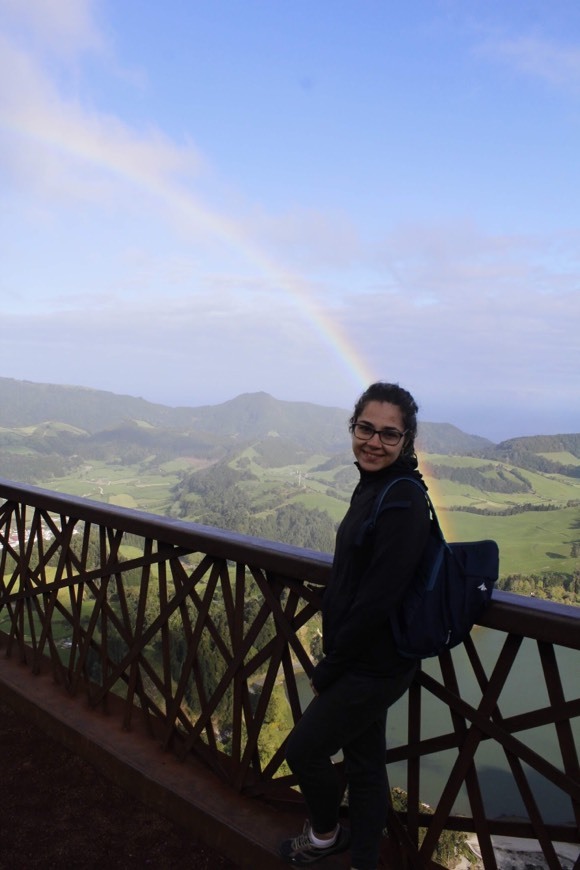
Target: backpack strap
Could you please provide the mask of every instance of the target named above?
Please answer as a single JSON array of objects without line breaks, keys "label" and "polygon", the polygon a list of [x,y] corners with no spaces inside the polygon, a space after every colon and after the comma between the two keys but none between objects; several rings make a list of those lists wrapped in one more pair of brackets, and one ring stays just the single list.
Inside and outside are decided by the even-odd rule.
[{"label": "backpack strap", "polygon": [[441,540],[445,540],[434,506],[428,493],[425,487],[420,481],[413,477],[409,476],[400,476],[387,483],[380,492],[375,502],[370,518],[364,525],[364,535],[368,532],[373,532],[379,516],[383,508],[383,502],[391,488],[397,483],[401,481],[408,481],[420,488],[424,495],[429,508],[435,533]]}]

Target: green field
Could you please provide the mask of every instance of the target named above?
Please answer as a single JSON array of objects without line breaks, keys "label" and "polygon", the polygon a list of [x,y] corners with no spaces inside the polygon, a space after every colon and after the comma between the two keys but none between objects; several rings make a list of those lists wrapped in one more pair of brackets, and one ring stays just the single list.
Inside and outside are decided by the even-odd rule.
[{"label": "green field", "polygon": [[78,473],[42,482],[41,486],[54,491],[115,505],[162,515],[167,513],[172,500],[171,489],[179,480],[179,471],[184,471],[189,466],[183,461],[168,463],[170,470],[161,465],[156,472],[143,472],[141,466],[121,466],[117,464],[95,462],[85,467]]},{"label": "green field", "polygon": [[[500,547],[501,575],[540,573],[555,571],[571,573],[579,567],[578,558],[571,555],[572,545],[580,542],[580,504],[570,505],[573,501],[580,502],[580,479],[534,472],[518,469],[517,474],[530,485],[526,492],[505,493],[488,491],[447,479],[426,477],[432,499],[438,508],[442,526],[449,540],[496,539]],[[249,447],[230,462],[231,467],[251,472],[253,478],[239,483],[257,516],[268,514],[287,504],[296,503],[309,510],[326,511],[336,525],[346,511],[358,475],[349,458],[334,464],[324,455],[309,456],[305,463],[271,468],[260,465],[255,451]],[[188,459],[173,459],[156,467],[152,461],[131,466],[115,463],[93,462],[82,467],[75,475],[47,480],[42,484],[45,488],[123,507],[163,515],[175,514],[175,497],[171,492],[182,476],[200,466]],[[482,466],[482,460],[474,457],[427,455],[421,458],[426,467],[477,468]],[[554,508],[500,516],[479,515],[456,508],[498,511],[529,504]],[[489,462],[493,469],[487,473],[491,479],[500,466],[506,475],[510,471],[499,463]],[[194,505],[199,520],[200,496],[191,494],[189,504]]]},{"label": "green field", "polygon": [[441,520],[448,540],[473,540],[490,538],[497,541],[500,549],[500,575],[541,573],[553,571],[571,573],[579,567],[579,560],[570,556],[572,542],[580,540],[580,507],[541,512],[529,512],[503,517],[480,516],[463,512],[441,512]]}]

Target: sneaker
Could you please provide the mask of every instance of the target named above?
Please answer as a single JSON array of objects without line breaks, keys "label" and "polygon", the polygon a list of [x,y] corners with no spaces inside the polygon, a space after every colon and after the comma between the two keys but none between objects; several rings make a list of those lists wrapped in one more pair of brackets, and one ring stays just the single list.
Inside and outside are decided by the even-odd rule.
[{"label": "sneaker", "polygon": [[340,853],[348,849],[350,842],[350,834],[347,828],[340,826],[335,842],[331,846],[323,847],[314,846],[310,838],[311,825],[307,820],[304,826],[303,833],[296,837],[282,842],[279,852],[283,860],[294,865],[307,865],[321,860],[331,855]]}]

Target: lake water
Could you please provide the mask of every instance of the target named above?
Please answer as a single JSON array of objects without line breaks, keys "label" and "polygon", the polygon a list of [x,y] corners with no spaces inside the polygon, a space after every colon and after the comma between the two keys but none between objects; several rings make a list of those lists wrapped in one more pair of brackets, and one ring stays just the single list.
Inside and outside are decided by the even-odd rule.
[{"label": "lake water", "polygon": [[[480,743],[475,756],[476,768],[488,818],[513,817],[528,818],[503,750],[490,739]],[[522,644],[511,672],[500,696],[498,705],[503,718],[550,705],[536,643],[527,639]],[[525,764],[524,771],[546,823],[573,823],[571,801],[556,787]],[[457,754],[454,749],[421,759],[421,799],[432,806],[436,806]],[[554,725],[515,733],[514,737],[562,770],[563,766]],[[422,695],[422,739],[452,732],[452,723],[448,707],[425,691]],[[580,686],[579,654],[572,650],[557,647],[556,653],[566,700],[578,699]],[[477,707],[481,696],[464,649],[460,646],[453,653],[461,695],[467,701]],[[489,679],[505,637],[503,633],[478,627],[476,641],[477,649]],[[407,704],[404,697],[389,712],[387,727],[387,740],[390,747],[406,744]],[[390,784],[406,789],[406,765],[402,762],[388,765]],[[454,813],[471,814],[466,792],[462,789],[454,805]],[[424,670],[438,680],[441,675],[437,658],[423,662]],[[313,694],[305,677],[299,683],[302,705],[307,705]],[[572,721],[576,744],[580,744],[580,719]]]}]

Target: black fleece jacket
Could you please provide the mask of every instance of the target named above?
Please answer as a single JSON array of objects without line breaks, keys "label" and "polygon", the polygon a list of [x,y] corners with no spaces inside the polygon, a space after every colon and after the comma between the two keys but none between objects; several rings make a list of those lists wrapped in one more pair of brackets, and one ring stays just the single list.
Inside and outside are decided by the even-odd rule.
[{"label": "black fleece jacket", "polygon": [[422,475],[400,458],[396,463],[378,472],[366,472],[359,467],[361,478],[353,494],[350,506],[338,530],[331,577],[322,602],[324,657],[313,670],[312,682],[316,692],[321,692],[346,671],[379,677],[399,675],[416,666],[414,662],[401,657],[396,653],[389,624],[389,615],[400,601],[413,577],[429,535],[430,520],[427,502],[420,489],[411,482],[401,481],[394,486],[386,498],[374,531],[359,541],[361,527],[369,517],[378,494],[389,480],[403,475],[422,480]]}]

